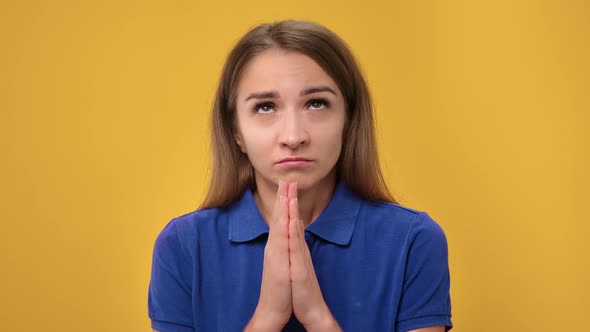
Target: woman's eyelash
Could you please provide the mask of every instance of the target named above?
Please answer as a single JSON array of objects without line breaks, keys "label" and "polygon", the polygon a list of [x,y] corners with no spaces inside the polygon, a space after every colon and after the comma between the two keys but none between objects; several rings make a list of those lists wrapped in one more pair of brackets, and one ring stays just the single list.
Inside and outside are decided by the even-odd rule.
[{"label": "woman's eyelash", "polygon": [[318,104],[316,103],[322,104],[323,107],[326,108],[330,106],[330,104],[326,99],[322,98],[316,98],[318,99],[313,99],[308,102],[308,107],[314,104]]},{"label": "woman's eyelash", "polygon": [[274,104],[270,102],[261,102],[256,104],[253,109],[255,113],[259,112],[260,109],[264,107],[270,108],[274,108]]},{"label": "woman's eyelash", "polygon": [[[321,106],[321,109],[326,108],[330,106],[330,102],[327,100],[323,98],[316,98],[309,101],[306,106],[309,108],[309,107],[320,108]],[[275,107],[274,103],[270,102],[261,102],[254,105],[253,110],[256,113],[262,113],[258,111],[262,110],[260,109],[267,108],[263,111],[270,111],[270,110],[275,108]]]}]

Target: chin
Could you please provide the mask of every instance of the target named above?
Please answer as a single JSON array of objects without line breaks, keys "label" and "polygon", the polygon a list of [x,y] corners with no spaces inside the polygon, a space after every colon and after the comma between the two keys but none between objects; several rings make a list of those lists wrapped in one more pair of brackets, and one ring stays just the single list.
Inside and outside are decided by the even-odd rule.
[{"label": "chin", "polygon": [[277,177],[277,181],[276,182],[278,186],[278,179],[295,184],[295,181],[298,185],[298,191],[306,191],[318,185],[324,184],[327,179],[330,175],[319,178],[316,176],[305,174],[285,174],[287,175]]},{"label": "chin", "polygon": [[280,180],[291,183],[297,183],[299,189],[303,189],[305,187],[311,187],[317,181],[315,181],[308,176],[301,174],[288,174],[279,178]]}]

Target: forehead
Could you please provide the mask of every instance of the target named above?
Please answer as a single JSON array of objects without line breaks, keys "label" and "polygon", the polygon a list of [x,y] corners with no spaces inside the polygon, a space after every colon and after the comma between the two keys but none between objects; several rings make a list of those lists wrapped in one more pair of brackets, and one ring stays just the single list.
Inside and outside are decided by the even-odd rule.
[{"label": "forehead", "polygon": [[263,52],[254,57],[247,63],[241,76],[238,88],[238,95],[261,90],[267,90],[271,89],[276,90],[295,88],[299,89],[307,86],[316,85],[326,85],[338,92],[338,87],[336,83],[326,72],[321,66],[310,57],[304,54],[277,49],[272,49]]}]

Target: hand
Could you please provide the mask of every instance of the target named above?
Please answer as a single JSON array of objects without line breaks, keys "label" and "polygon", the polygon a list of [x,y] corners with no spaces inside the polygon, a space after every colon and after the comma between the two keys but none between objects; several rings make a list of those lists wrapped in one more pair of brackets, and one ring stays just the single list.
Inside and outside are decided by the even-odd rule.
[{"label": "hand", "polygon": [[315,272],[309,249],[305,240],[304,226],[302,221],[299,216],[299,210],[297,196],[297,183],[291,183],[288,189],[289,205],[288,226],[290,273],[293,311],[299,322],[303,324],[307,331],[341,331],[337,323],[330,312],[324,300]]},{"label": "hand", "polygon": [[299,210],[297,198],[297,184],[280,182],[276,197],[272,216],[269,222],[269,237],[265,249],[261,290],[258,304],[255,312],[245,331],[280,331],[288,321],[293,312],[299,321],[303,324],[307,331],[342,331],[331,314],[323,298],[315,273],[309,250],[304,235],[304,226],[299,217]]},{"label": "hand", "polygon": [[279,186],[276,197],[271,218],[269,221],[269,237],[265,248],[261,288],[258,305],[252,318],[245,330],[248,331],[280,331],[290,318],[292,313],[291,283],[289,269],[288,210],[288,184],[279,180]]}]

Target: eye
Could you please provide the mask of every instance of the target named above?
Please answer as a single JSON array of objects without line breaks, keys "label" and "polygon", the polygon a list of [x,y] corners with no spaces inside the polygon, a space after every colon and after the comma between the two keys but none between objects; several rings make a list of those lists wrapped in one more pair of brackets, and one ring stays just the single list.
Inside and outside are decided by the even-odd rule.
[{"label": "eye", "polygon": [[255,113],[266,114],[272,113],[274,110],[274,106],[273,104],[268,102],[263,102],[265,103],[259,103],[254,106],[254,111]]},{"label": "eye", "polygon": [[320,110],[328,107],[329,106],[329,102],[327,100],[323,99],[312,99],[314,100],[310,100],[308,104],[308,108],[312,110]]}]

